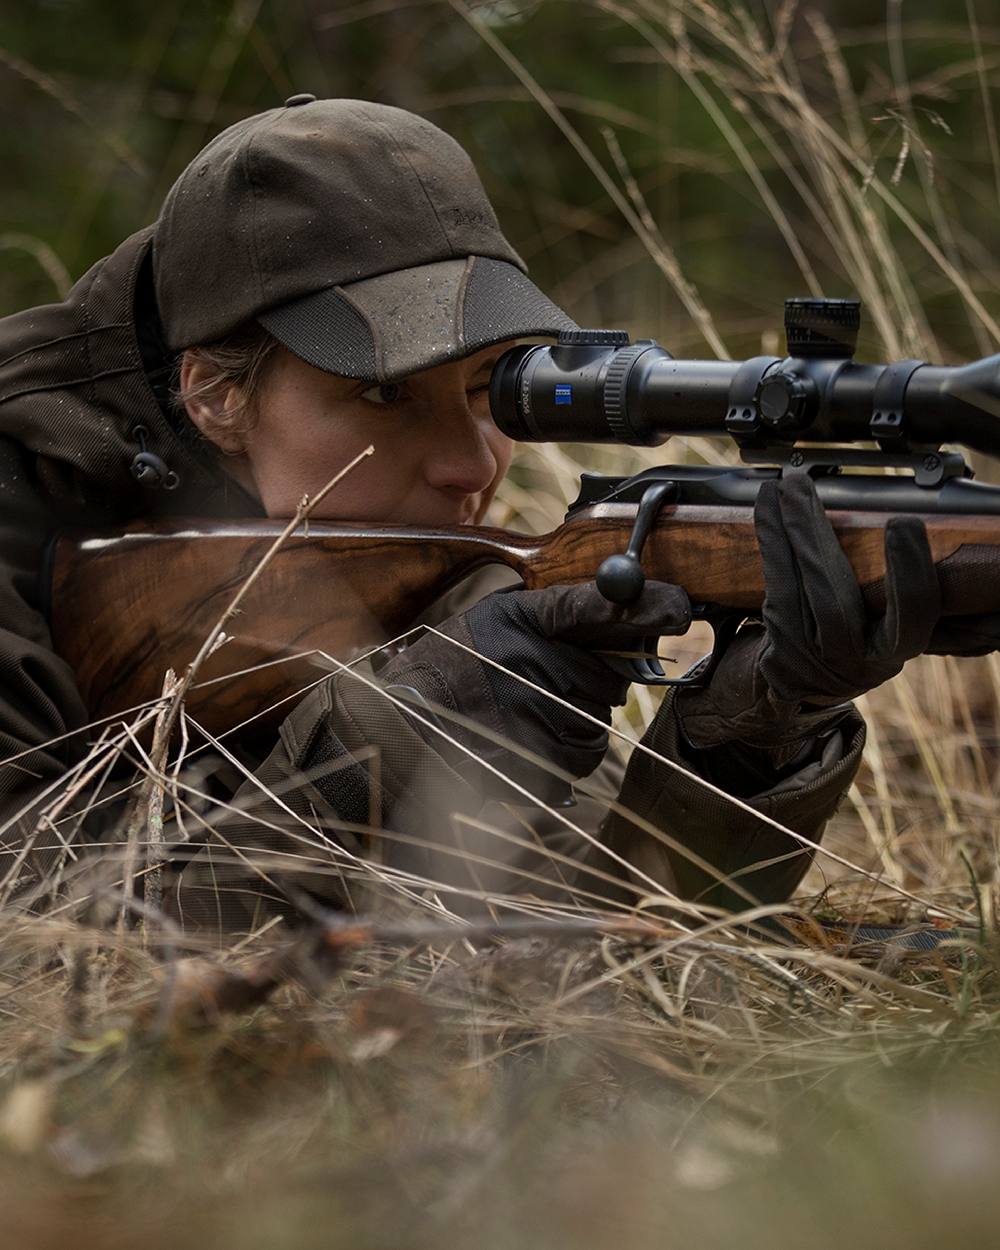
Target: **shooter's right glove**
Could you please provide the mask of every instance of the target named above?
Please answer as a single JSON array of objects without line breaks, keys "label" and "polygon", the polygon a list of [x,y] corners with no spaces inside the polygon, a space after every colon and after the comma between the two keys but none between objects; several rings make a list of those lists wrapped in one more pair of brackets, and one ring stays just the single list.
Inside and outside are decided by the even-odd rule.
[{"label": "shooter's right glove", "polygon": [[[607,748],[611,707],[625,703],[629,683],[593,651],[630,650],[642,636],[682,634],[691,622],[691,607],[683,588],[648,581],[637,603],[624,608],[608,602],[593,584],[495,592],[441,626],[440,635],[429,633],[380,670],[380,682],[387,692],[401,699],[502,774],[549,802],[568,795],[567,783],[512,748],[520,747],[574,778],[586,776],[599,765]],[[431,747],[468,775],[471,761],[442,734],[415,721],[415,726]],[[475,780],[485,795],[515,798],[513,790],[486,768]],[[490,732],[490,739],[446,715],[449,709]],[[585,712],[602,724],[596,725],[577,713]],[[553,694],[570,706],[554,701]]]},{"label": "shooter's right glove", "polygon": [[[595,770],[605,753],[611,706],[625,701],[628,684],[595,652],[631,649],[637,637],[684,632],[692,614],[683,589],[650,581],[636,604],[624,610],[606,601],[592,584],[495,593],[441,627],[442,636],[429,632],[374,674],[366,663],[322,682],[285,717],[277,744],[237,794],[215,840],[177,875],[172,890],[174,915],[185,924],[253,930],[273,909],[290,916],[304,891],[340,908],[372,905],[364,891],[380,882],[380,872],[358,873],[356,864],[371,853],[406,881],[453,882],[452,907],[470,885],[466,854],[450,857],[462,816],[475,816],[487,797],[519,798],[502,777],[513,777],[534,796],[552,803],[569,796],[569,784],[552,769],[577,779]],[[526,760],[514,747],[532,752],[541,762]],[[470,725],[483,725],[493,739],[477,734]],[[500,671],[497,664],[523,677],[523,682]]]}]

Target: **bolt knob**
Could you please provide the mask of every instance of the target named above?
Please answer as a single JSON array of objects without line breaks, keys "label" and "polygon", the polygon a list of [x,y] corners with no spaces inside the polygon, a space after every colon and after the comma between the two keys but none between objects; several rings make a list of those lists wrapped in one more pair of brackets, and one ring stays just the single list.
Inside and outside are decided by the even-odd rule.
[{"label": "bolt knob", "polygon": [[640,561],[627,553],[610,555],[602,562],[597,571],[595,580],[599,591],[606,600],[613,603],[626,606],[637,601],[642,593],[646,579]]},{"label": "bolt knob", "polygon": [[794,357],[850,358],[855,353],[860,325],[860,301],[849,299],[828,299],[794,298],[785,300],[785,326],[788,354]]}]

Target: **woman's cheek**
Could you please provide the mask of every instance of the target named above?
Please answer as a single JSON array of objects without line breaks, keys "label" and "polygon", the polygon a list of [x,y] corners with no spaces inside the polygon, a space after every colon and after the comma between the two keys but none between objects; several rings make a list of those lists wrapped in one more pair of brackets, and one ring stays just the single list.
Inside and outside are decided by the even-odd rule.
[{"label": "woman's cheek", "polygon": [[482,523],[499,487],[509,468],[513,453],[514,445],[511,440],[503,438],[502,444],[491,443],[491,449],[497,464],[497,470],[491,485],[482,493],[479,506],[472,520],[473,525]]},{"label": "woman's cheek", "polygon": [[515,443],[497,430],[497,438],[491,441],[491,449],[497,464],[497,473],[493,489],[495,490],[506,474],[511,464]]},{"label": "woman's cheek", "polygon": [[505,437],[503,439],[503,446],[502,463],[503,467],[501,476],[505,476],[509,468],[514,454],[515,444],[513,440]]}]

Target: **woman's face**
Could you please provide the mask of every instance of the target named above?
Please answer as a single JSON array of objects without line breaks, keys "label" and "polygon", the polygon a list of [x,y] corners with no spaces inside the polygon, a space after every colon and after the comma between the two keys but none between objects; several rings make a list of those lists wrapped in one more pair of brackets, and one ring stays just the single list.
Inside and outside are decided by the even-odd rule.
[{"label": "woman's face", "polygon": [[[513,443],[494,426],[489,414],[488,385],[493,365],[507,344],[499,344],[461,361],[433,367],[392,384],[372,384],[332,375],[309,365],[279,345],[270,356],[258,399],[255,423],[242,437],[238,454],[221,439],[215,439],[202,404],[188,404],[189,414],[205,435],[228,450],[223,466],[260,497],[268,516],[291,517],[305,495],[315,496],[339,470],[371,443],[375,451],[330,492],[312,515],[318,518],[434,526],[449,526],[480,522],[510,462]],[[198,381],[189,359],[184,359],[182,387]],[[240,398],[230,393],[221,403]]]}]

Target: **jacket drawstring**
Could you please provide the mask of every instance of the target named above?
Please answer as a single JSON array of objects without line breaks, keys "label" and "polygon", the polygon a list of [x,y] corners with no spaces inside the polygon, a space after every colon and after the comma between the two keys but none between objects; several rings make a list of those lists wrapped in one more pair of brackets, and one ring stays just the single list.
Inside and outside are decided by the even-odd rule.
[{"label": "jacket drawstring", "polygon": [[131,476],[143,486],[152,489],[175,490],[181,482],[177,473],[169,468],[165,461],[147,448],[148,430],[142,426],[138,426],[133,429],[132,434],[139,444],[140,450],[133,458],[130,467]]}]

